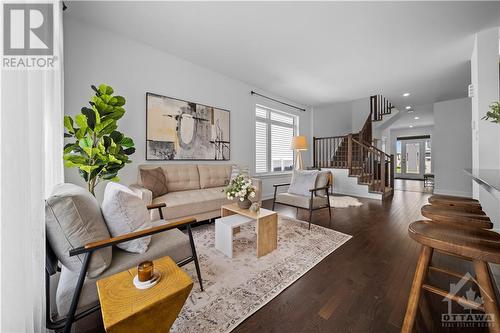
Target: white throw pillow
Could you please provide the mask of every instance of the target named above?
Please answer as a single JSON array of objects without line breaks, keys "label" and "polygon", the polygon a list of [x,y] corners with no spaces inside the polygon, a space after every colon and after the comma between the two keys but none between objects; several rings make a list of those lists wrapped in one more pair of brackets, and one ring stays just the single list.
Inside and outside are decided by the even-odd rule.
[{"label": "white throw pillow", "polygon": [[[112,237],[113,237],[153,227],[148,210],[144,201],[130,189],[126,186],[113,182],[109,182],[106,187],[102,204],[102,211],[109,231]],[[151,240],[151,236],[147,236],[123,243],[117,244],[118,247],[128,252],[141,253],[145,253]]]},{"label": "white throw pillow", "polygon": [[308,190],[315,188],[316,180],[318,174],[318,170],[294,170],[293,173],[291,183],[288,189],[288,193],[293,194],[305,196],[311,196],[311,192]]}]

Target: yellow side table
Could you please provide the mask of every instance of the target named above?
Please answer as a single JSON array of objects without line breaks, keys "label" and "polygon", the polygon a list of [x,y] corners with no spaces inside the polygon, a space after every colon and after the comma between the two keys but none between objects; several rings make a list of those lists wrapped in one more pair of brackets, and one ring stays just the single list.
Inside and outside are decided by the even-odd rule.
[{"label": "yellow side table", "polygon": [[154,267],[161,272],[162,276],[160,281],[154,286],[149,289],[141,290],[136,288],[133,283],[133,279],[137,273],[137,268],[133,268],[102,279],[97,281],[97,287],[105,330],[109,333],[122,332],[168,332],[180,312],[193,286],[193,281],[184,271],[180,269],[170,257],[164,257],[154,261]]}]

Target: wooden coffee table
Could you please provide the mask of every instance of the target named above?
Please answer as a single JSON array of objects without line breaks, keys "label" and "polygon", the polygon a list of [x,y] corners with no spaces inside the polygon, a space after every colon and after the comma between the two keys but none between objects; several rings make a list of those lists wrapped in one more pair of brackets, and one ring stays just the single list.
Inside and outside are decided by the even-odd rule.
[{"label": "wooden coffee table", "polygon": [[104,326],[107,333],[130,332],[168,332],[178,315],[193,286],[192,280],[187,273],[180,269],[170,257],[164,257],[153,261],[155,269],[160,271],[162,275],[161,280],[154,286],[149,289],[141,290],[136,288],[133,283],[133,279],[137,273],[137,268],[133,268],[104,278],[97,281],[97,286]]},{"label": "wooden coffee table", "polygon": [[[261,208],[259,212],[253,212],[247,209],[242,209],[235,203],[221,206],[221,217],[224,217],[236,214],[252,219],[256,221],[257,247],[256,252],[257,257],[263,256],[273,251],[277,248],[277,222],[278,220],[276,212],[266,209]],[[234,234],[239,231],[239,227],[233,229]]]}]

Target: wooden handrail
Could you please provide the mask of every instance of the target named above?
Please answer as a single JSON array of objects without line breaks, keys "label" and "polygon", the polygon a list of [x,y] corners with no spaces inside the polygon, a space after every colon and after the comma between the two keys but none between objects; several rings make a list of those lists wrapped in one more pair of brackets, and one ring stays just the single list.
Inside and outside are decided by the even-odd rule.
[{"label": "wooden handrail", "polygon": [[314,137],[314,140],[331,139],[342,138],[348,138],[346,137],[350,134],[346,134],[346,135],[337,136],[323,137]]},{"label": "wooden handrail", "polygon": [[366,148],[368,149],[375,150],[380,153],[385,155],[385,156],[389,158],[392,157],[388,154],[379,149],[372,145],[368,145],[355,139],[351,139],[356,143],[362,145]]}]

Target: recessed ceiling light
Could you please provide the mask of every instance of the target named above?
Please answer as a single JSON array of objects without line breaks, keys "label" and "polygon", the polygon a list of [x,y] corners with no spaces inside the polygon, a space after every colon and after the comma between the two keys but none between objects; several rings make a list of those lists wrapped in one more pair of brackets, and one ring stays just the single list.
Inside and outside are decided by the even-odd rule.
[{"label": "recessed ceiling light", "polygon": [[406,92],[408,93],[404,93],[403,96],[406,97],[410,96],[410,93]]},{"label": "recessed ceiling light", "polygon": [[420,118],[417,116],[413,118],[416,120],[418,120]]},{"label": "recessed ceiling light", "polygon": [[410,128],[413,128],[413,125],[409,125]]},{"label": "recessed ceiling light", "polygon": [[411,106],[406,106],[406,108],[405,106],[406,110],[410,110],[411,108]]}]

